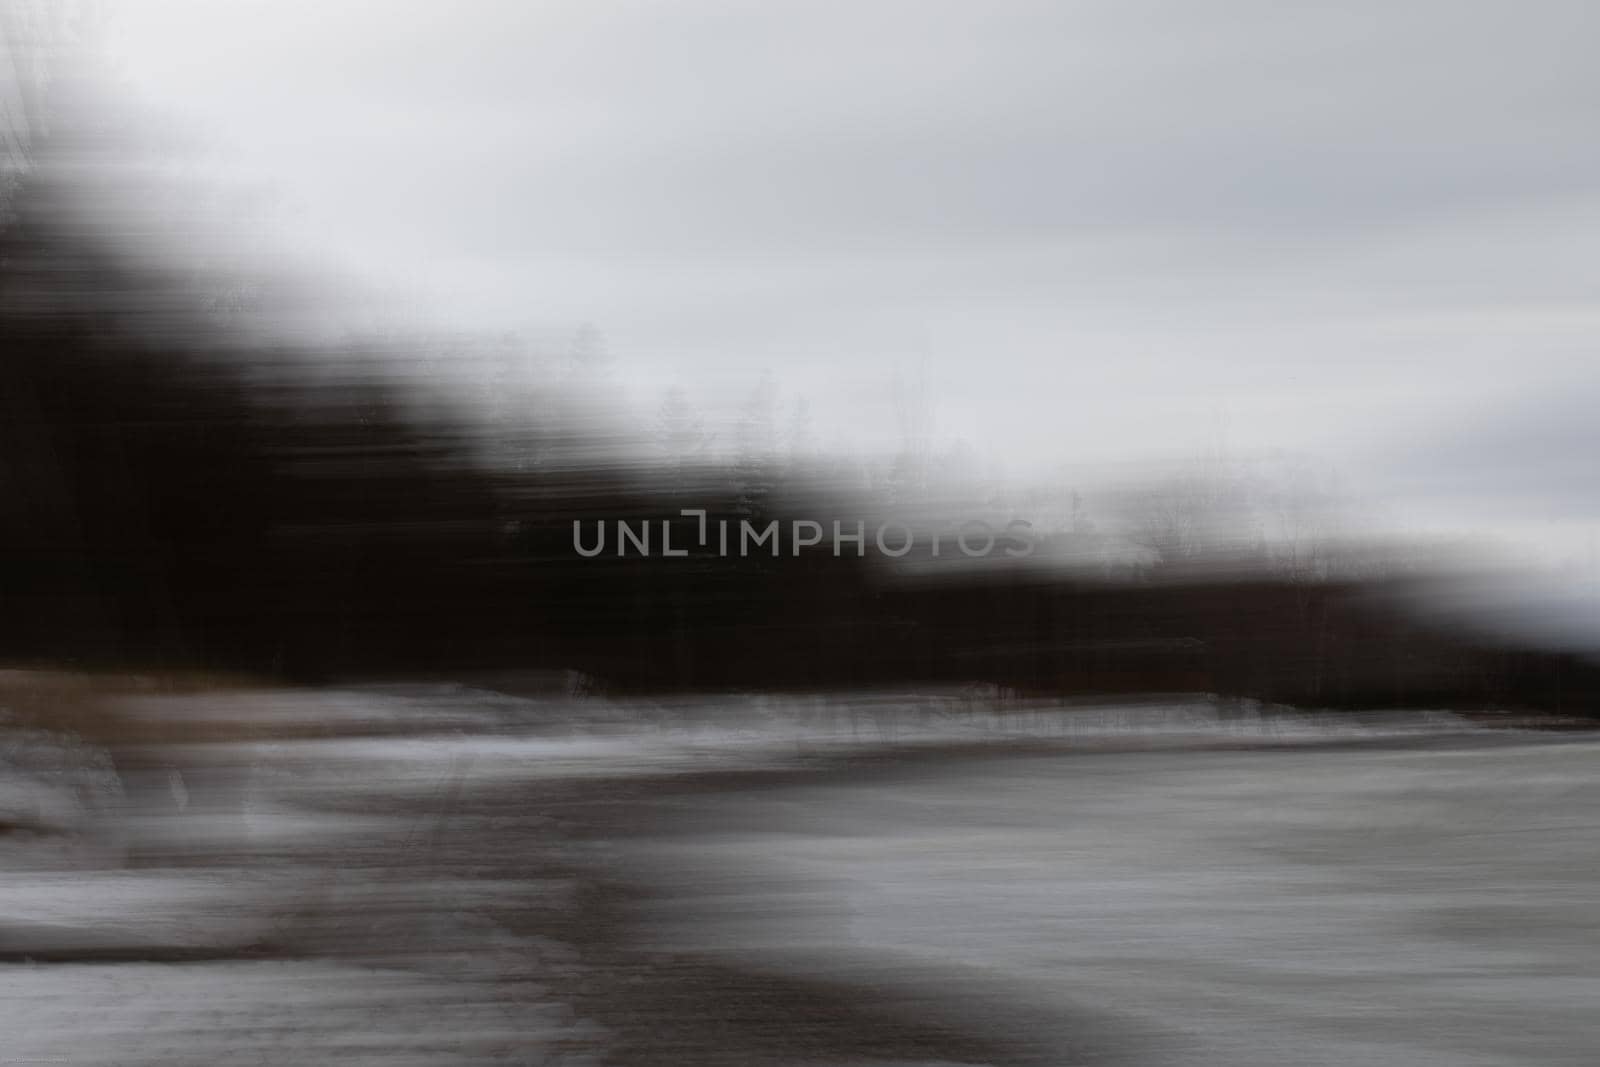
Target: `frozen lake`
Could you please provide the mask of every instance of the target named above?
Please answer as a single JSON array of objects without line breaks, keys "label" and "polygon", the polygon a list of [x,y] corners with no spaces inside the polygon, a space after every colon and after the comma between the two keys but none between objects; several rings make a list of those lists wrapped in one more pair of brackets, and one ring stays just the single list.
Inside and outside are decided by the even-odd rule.
[{"label": "frozen lake", "polygon": [[1600,904],[1595,865],[1600,838],[1600,743],[1584,742],[1239,751],[1127,752],[976,759],[947,764],[881,767],[835,781],[682,800],[667,821],[676,831],[644,846],[652,880],[674,890],[641,909],[643,927],[660,947],[809,979],[856,981],[887,1003],[980,1029],[997,1024],[1002,1047],[1025,1062],[1245,1065],[1573,1065],[1600,1062]]}]

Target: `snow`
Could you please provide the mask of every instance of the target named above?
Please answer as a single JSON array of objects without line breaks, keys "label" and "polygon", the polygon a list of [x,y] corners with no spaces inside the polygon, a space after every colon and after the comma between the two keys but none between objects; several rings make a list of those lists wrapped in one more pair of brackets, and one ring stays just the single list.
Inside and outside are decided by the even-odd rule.
[{"label": "snow", "polygon": [[[591,1063],[614,1053],[617,1026],[649,1033],[655,1023],[628,1019],[628,993],[664,959],[711,960],[736,972],[842,986],[858,1002],[1030,1043],[1044,1061],[1216,1064],[1587,1064],[1600,1059],[1600,925],[1590,863],[1600,839],[1600,741],[1483,729],[1449,713],[1327,716],[1251,705],[1229,714],[1196,697],[1083,709],[952,691],[647,701],[515,700],[456,687],[434,691],[333,691],[143,699],[136,712],[159,722],[250,724],[225,738],[143,753],[148,774],[122,781],[94,746],[34,731],[1,733],[0,1025],[8,1063]],[[598,881],[625,890],[620,941],[594,956],[577,906]],[[711,996],[689,1007],[726,1063],[743,1063]],[[741,1017],[742,1033],[785,1027],[782,998]]]}]

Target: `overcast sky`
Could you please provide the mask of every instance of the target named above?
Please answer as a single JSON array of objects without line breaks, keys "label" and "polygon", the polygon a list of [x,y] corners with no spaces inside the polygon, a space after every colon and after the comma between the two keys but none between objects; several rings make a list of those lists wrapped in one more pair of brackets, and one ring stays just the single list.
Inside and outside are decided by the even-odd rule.
[{"label": "overcast sky", "polygon": [[1366,491],[1403,495],[1408,522],[1508,531],[1576,551],[1600,525],[1600,299],[1600,7],[1591,0],[1345,0],[1339,4],[1249,0],[767,0],[761,2],[122,0],[111,50],[129,100],[193,127],[234,173],[278,192],[282,238],[378,288],[410,294],[442,323],[550,336],[594,324],[641,402],[678,383],[714,413],[729,410],[770,369],[787,396],[809,396],[817,435],[846,449],[894,445],[893,379],[926,378],[939,437],[963,439],[1016,475],[1047,478],[1060,466],[1194,453],[1224,432],[1231,450],[1285,449],[1336,466]]}]

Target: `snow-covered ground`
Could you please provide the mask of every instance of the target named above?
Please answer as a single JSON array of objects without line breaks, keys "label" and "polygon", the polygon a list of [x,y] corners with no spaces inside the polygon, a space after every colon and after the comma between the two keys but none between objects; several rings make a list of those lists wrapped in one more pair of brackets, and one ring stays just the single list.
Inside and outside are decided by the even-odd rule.
[{"label": "snow-covered ground", "polygon": [[119,777],[104,750],[32,729],[0,733],[0,1063],[778,1063],[1587,1064],[1600,1061],[1600,1035],[1588,1009],[1600,1000],[1600,902],[1589,866],[1600,840],[1600,741],[1484,730],[1450,714],[1336,717],[1188,700],[1072,710],[956,692],[652,702],[518,700],[458,687],[142,698],[124,713],[192,725],[211,741],[140,754]]}]

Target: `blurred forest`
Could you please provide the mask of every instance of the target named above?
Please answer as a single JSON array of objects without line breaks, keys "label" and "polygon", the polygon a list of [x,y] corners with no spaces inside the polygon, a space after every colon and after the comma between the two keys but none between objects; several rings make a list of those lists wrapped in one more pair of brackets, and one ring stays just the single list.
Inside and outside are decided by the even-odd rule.
[{"label": "blurred forest", "polygon": [[1294,494],[1272,502],[1278,536],[1239,535],[1240,487],[1222,467],[1127,491],[1102,529],[1074,494],[1068,520],[1041,531],[1039,559],[978,567],[913,568],[830,550],[735,559],[696,549],[685,559],[577,556],[572,522],[675,521],[690,544],[693,507],[716,519],[850,521],[908,498],[938,461],[910,449],[878,483],[853,481],[830,469],[807,439],[803,406],[780,448],[778,402],[769,382],[755,394],[729,460],[682,393],[668,394],[655,426],[631,439],[654,458],[620,449],[603,411],[603,342],[586,330],[546,391],[487,376],[480,395],[432,396],[408,369],[460,356],[452,344],[492,357],[504,339],[356,338],[329,349],[244,328],[241,306],[270,321],[272,292],[169,271],[85,220],[70,160],[90,158],[107,131],[34,123],[29,139],[11,143],[0,255],[0,510],[0,657],[9,662],[95,669],[231,671],[290,681],[572,671],[609,690],[821,689],[924,683],[988,685],[1009,693],[1061,695],[1190,691],[1324,707],[1524,707],[1587,714],[1600,687],[1595,665],[1565,652],[1522,647],[1420,620],[1399,595],[1421,574],[1378,549],[1339,550]]}]

